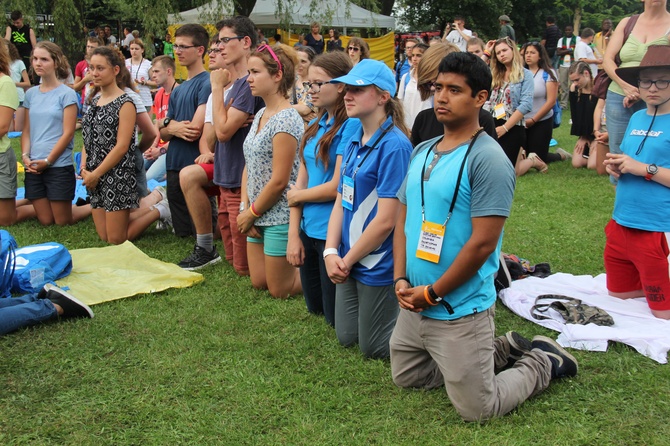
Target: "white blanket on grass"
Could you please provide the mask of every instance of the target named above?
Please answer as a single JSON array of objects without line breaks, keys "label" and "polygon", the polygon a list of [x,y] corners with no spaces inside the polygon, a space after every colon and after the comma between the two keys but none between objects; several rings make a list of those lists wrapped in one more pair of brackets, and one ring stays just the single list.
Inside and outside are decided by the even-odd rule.
[{"label": "white blanket on grass", "polygon": [[[608,341],[620,342],[629,345],[642,354],[662,364],[667,364],[667,354],[670,349],[670,322],[656,318],[652,315],[644,298],[622,300],[610,297],[607,292],[605,273],[595,277],[586,275],[578,276],[562,273],[558,273],[543,279],[532,277],[512,282],[512,286],[499,294],[504,304],[515,313],[530,321],[561,333],[556,341],[563,346],[577,349],[595,351],[606,351]],[[539,320],[532,317],[531,313],[536,297],[543,294],[560,294],[580,299],[587,304],[604,309],[611,315],[615,322],[613,326],[607,327],[593,325],[564,324],[560,315],[551,308],[548,315],[553,319]]]}]

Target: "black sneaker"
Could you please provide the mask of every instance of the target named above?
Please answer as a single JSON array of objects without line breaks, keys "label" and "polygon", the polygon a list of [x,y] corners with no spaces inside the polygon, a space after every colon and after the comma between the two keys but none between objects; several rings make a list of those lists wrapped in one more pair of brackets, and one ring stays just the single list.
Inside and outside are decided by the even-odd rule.
[{"label": "black sneaker", "polygon": [[522,356],[533,348],[530,340],[524,337],[516,331],[510,331],[505,334],[505,337],[510,347],[510,353],[509,358],[515,361],[521,359]]},{"label": "black sneaker", "polygon": [[58,316],[62,318],[79,317],[93,318],[94,314],[90,307],[76,299],[76,298],[65,291],[51,284],[46,284],[44,287],[47,293],[47,298],[54,304],[60,306],[63,310],[63,314]]},{"label": "black sneaker", "polygon": [[578,364],[575,358],[556,342],[552,339],[544,336],[535,336],[532,341],[532,348],[542,350],[549,358],[552,364],[551,377],[553,379],[576,376],[578,371]]},{"label": "black sneaker", "polygon": [[177,264],[178,266],[187,270],[195,270],[217,263],[221,261],[221,257],[218,253],[215,246],[210,253],[205,248],[195,245],[193,253]]},{"label": "black sneaker", "polygon": [[498,338],[503,341],[502,342],[507,344],[509,348],[509,353],[507,357],[507,363],[499,370],[505,370],[512,367],[523,355],[531,350],[531,341],[525,338],[517,332],[510,331]]}]

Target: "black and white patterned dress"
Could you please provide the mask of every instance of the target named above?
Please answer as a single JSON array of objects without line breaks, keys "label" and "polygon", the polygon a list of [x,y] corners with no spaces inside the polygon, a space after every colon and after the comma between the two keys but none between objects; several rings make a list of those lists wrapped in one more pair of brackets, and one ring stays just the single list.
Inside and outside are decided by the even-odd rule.
[{"label": "black and white patterned dress", "polygon": [[[91,105],[82,120],[82,134],[86,151],[86,169],[91,172],[100,165],[116,144],[118,134],[120,109],[127,102],[133,103],[131,98],[124,93],[107,104],[101,106],[97,105],[99,97],[94,98]],[[139,203],[139,199],[136,189],[137,180],[135,174],[134,154],[135,150],[135,137],[133,129],[133,135],[130,141],[129,150],[124,155],[120,162],[101,177],[95,189],[90,192],[92,208],[103,208],[108,212],[137,208]]]}]

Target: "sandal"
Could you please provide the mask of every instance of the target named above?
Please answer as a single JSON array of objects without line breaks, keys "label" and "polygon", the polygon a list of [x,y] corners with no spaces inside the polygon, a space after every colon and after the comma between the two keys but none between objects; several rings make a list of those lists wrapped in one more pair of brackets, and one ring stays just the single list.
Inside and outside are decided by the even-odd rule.
[{"label": "sandal", "polygon": [[548,167],[546,163],[535,153],[531,153],[528,155],[528,159],[532,159],[533,163],[532,167],[536,169],[539,173],[547,173],[548,169]]}]

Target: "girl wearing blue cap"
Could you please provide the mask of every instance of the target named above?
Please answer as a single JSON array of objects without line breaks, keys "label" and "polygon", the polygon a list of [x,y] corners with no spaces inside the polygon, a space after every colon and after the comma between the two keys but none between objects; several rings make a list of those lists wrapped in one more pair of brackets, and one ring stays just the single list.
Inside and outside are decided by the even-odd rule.
[{"label": "girl wearing blue cap", "polygon": [[402,107],[394,96],[396,89],[394,75],[382,62],[366,59],[358,63],[348,75],[337,78],[331,82],[347,84],[344,100],[348,116],[360,119],[362,129],[355,134],[344,153],[337,196],[330,219],[325,247],[323,254],[329,277],[336,285],[335,320],[336,334],[341,345],[348,346],[358,343],[363,354],[370,358],[385,358],[389,356],[389,339],[395,324],[399,309],[393,290],[393,262],[392,243],[394,226],[400,206],[396,194],[405,176],[412,148],[404,122]]}]

